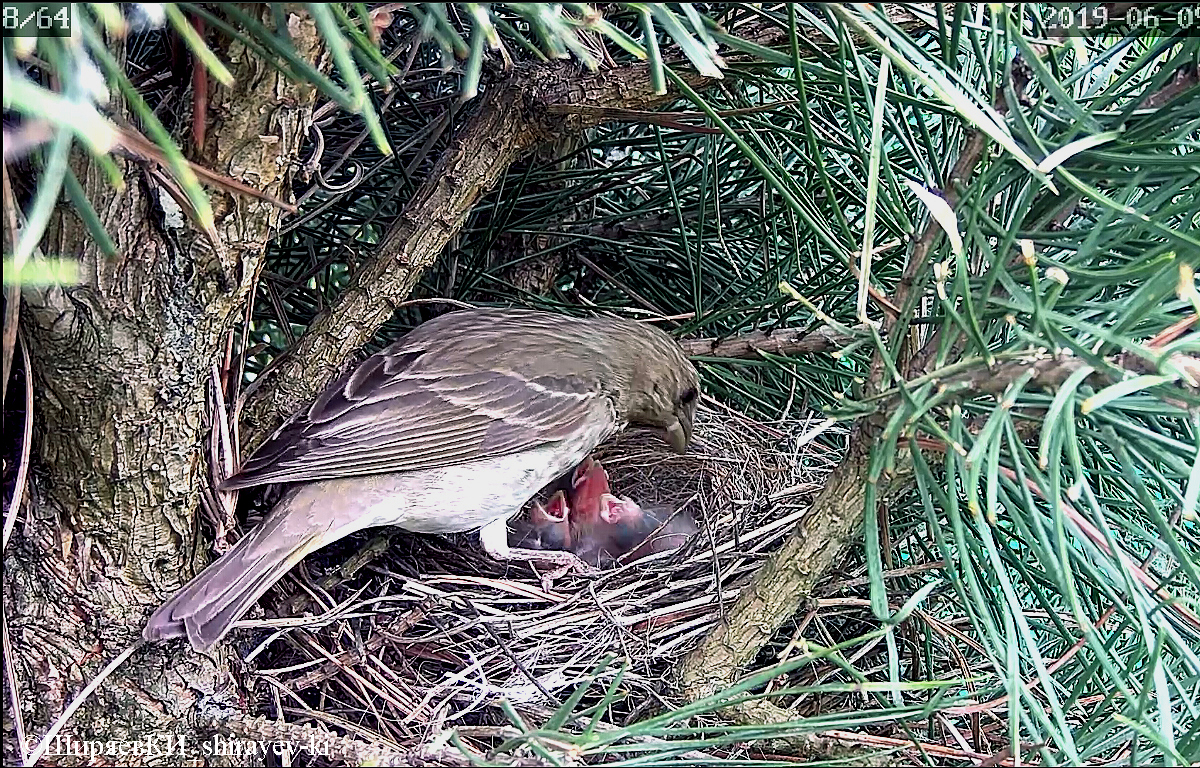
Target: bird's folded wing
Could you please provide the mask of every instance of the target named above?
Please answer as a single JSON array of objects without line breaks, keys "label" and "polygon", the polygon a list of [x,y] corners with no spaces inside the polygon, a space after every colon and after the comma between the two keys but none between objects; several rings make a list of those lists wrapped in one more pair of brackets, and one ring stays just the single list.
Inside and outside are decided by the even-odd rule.
[{"label": "bird's folded wing", "polygon": [[612,408],[598,381],[582,377],[541,375],[440,363],[438,353],[391,348],[369,358],[347,378],[330,387],[308,410],[267,441],[237,474],[221,484],[226,490],[268,483],[303,481],[437,468],[535,448],[566,439],[613,421]]}]

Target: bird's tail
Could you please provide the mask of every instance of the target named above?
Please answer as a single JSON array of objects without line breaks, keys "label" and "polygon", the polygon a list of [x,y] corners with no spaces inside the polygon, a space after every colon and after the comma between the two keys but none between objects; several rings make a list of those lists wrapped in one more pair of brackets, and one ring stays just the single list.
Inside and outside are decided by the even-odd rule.
[{"label": "bird's tail", "polygon": [[281,500],[261,525],[238,541],[234,547],[196,576],[179,592],[152,614],[143,632],[143,637],[150,641],[186,637],[196,651],[205,651],[219,641],[258,599],[306,555],[332,541],[327,535],[332,527],[328,514],[314,518],[311,505],[302,502],[294,491]]}]

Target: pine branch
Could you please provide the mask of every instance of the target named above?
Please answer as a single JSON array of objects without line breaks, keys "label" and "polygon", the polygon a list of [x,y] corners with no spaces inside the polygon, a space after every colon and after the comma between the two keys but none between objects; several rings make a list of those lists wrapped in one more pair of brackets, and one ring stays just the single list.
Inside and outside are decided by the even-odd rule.
[{"label": "pine branch", "polygon": [[798,354],[824,352],[833,352],[853,342],[855,338],[830,327],[822,326],[814,329],[792,328],[782,328],[767,332],[754,332],[723,338],[684,339],[680,344],[689,356],[736,359],[749,359],[758,357],[765,353],[781,356],[792,356]]},{"label": "pine branch", "polygon": [[[341,366],[369,341],[462,228],[476,203],[521,156],[540,144],[630,114],[645,113],[679,98],[678,90],[670,86],[665,94],[655,94],[650,70],[640,62],[588,73],[571,64],[552,63],[519,67],[489,89],[474,105],[474,110],[421,187],[385,233],[374,256],[358,268],[338,303],[313,319],[301,341],[271,365],[246,392],[239,412],[246,425],[244,449],[252,449],[288,416],[312,398],[336,376]],[[741,38],[762,47],[783,40],[786,31],[754,21],[738,31]],[[718,82],[678,63],[675,71],[690,88],[702,90]],[[728,61],[749,61],[749,54],[733,54]]]},{"label": "pine branch", "polygon": [[[646,110],[678,98],[676,94],[656,95],[644,65],[629,65],[590,74],[580,72],[573,64],[552,64],[521,68],[489,90],[405,210],[386,232],[374,257],[358,269],[339,303],[315,319],[297,345],[263,377],[244,407],[249,449],[335,377],[339,367],[371,338],[462,227],[475,204],[526,151],[564,131],[578,131],[601,122],[597,115],[550,115],[550,106],[577,105]],[[710,84],[710,80],[686,69],[681,75],[695,88]]]}]

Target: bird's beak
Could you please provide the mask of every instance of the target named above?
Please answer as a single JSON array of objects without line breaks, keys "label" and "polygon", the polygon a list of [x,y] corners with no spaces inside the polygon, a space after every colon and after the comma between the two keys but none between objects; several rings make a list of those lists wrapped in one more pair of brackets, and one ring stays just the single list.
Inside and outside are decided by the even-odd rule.
[{"label": "bird's beak", "polygon": [[690,441],[691,434],[690,424],[686,424],[683,420],[676,419],[666,428],[666,435],[667,441],[671,447],[677,454],[685,454]]},{"label": "bird's beak", "polygon": [[613,525],[624,523],[631,526],[640,524],[643,515],[640,505],[628,498],[620,498],[608,493],[601,495],[600,506],[600,518],[606,523]]}]

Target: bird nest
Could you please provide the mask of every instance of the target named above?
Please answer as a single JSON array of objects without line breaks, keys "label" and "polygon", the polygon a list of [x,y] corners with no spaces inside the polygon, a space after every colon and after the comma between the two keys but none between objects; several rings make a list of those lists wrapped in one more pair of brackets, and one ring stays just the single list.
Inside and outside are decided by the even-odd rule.
[{"label": "bird nest", "polygon": [[252,622],[276,630],[268,636],[239,633],[237,639],[259,644],[242,649],[257,669],[248,682],[268,682],[264,711],[292,723],[319,723],[389,748],[410,748],[449,726],[481,727],[498,722],[495,706],[503,699],[519,710],[540,712],[557,706],[607,659],[616,657],[590,691],[598,698],[621,669],[620,701],[609,710],[614,722],[672,702],[671,666],[717,622],[764,559],[777,549],[803,515],[837,458],[833,450],[807,439],[808,422],[759,423],[726,411],[702,410],[697,414],[695,447],[684,457],[667,452],[657,440],[631,430],[596,452],[608,471],[614,492],[639,501],[683,509],[699,523],[699,532],[680,550],[655,554],[592,577],[567,574],[545,591],[532,565],[496,563],[485,555],[473,536],[418,536],[395,529],[374,529],[322,550],[285,581],[300,586],[273,608],[275,615],[306,618]]}]

